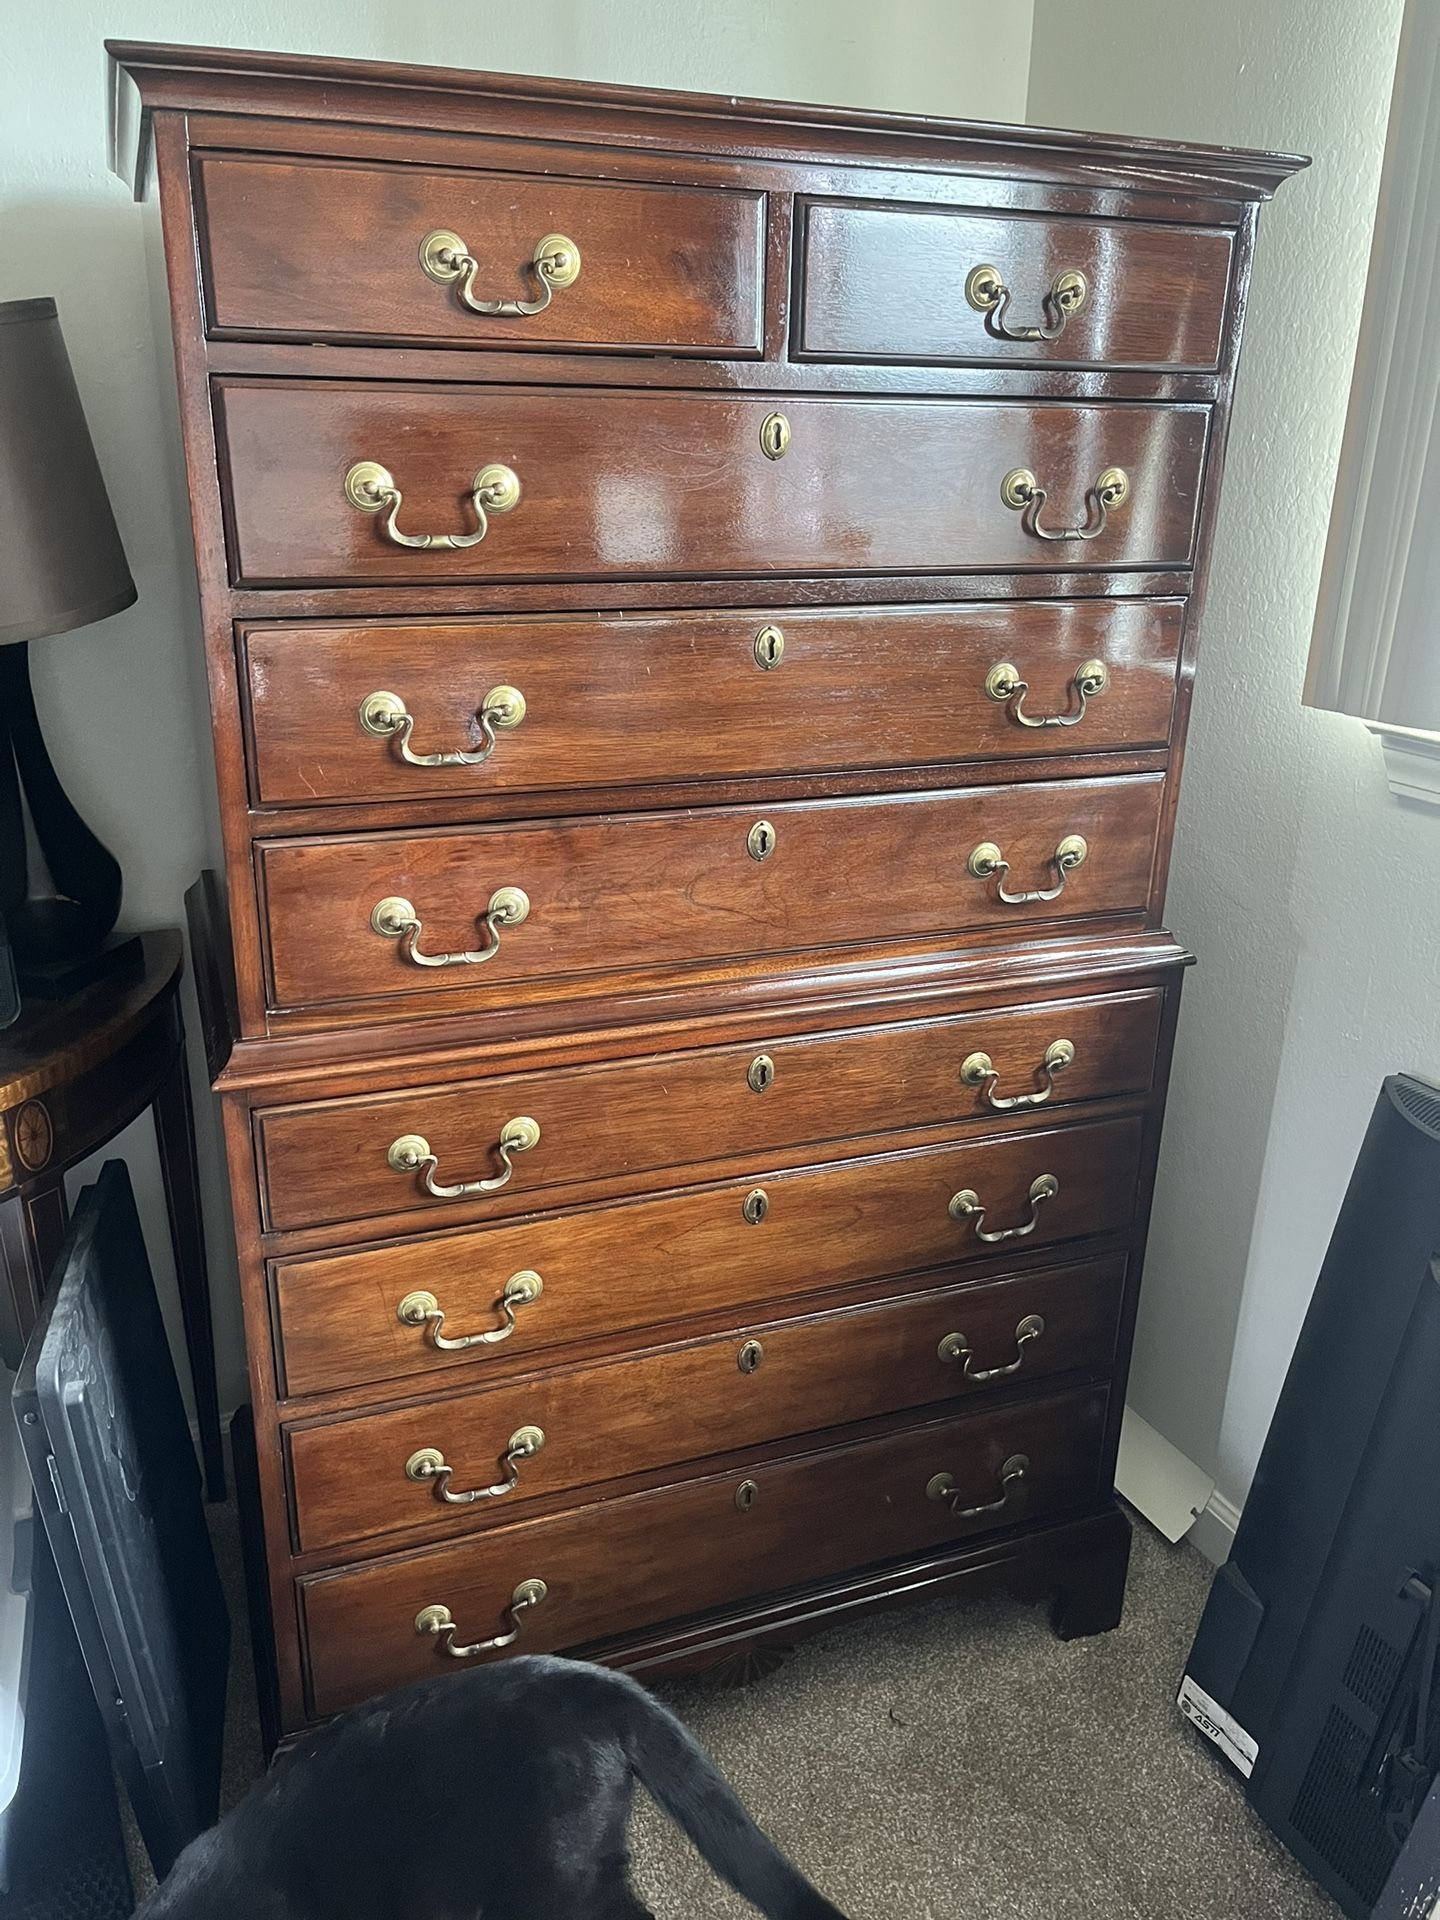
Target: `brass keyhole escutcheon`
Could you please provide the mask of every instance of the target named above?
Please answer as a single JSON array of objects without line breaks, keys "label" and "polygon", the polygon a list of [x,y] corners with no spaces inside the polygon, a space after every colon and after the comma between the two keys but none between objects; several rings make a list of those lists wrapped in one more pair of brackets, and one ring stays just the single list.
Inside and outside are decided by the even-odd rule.
[{"label": "brass keyhole escutcheon", "polygon": [[769,460],[777,461],[785,455],[791,440],[791,427],[784,413],[772,412],[763,420],[760,430],[760,443],[762,451]]},{"label": "brass keyhole escutcheon", "polygon": [[742,1204],[743,1218],[750,1224],[758,1224],[765,1219],[769,1209],[769,1199],[764,1189],[758,1188],[749,1191]]},{"label": "brass keyhole escutcheon", "polygon": [[734,1503],[738,1511],[747,1512],[753,1508],[758,1498],[759,1488],[755,1481],[747,1479],[741,1482],[735,1491]]},{"label": "brass keyhole escutcheon", "polygon": [[756,1056],[747,1069],[747,1083],[752,1090],[758,1093],[767,1090],[775,1079],[775,1067],[772,1057],[763,1053]]},{"label": "brass keyhole escutcheon", "polygon": [[777,838],[776,831],[772,823],[763,819],[754,823],[747,836],[747,850],[751,858],[758,862],[768,859],[774,850]]},{"label": "brass keyhole escutcheon", "polygon": [[740,1348],[737,1358],[737,1366],[742,1373],[748,1375],[755,1373],[761,1365],[764,1357],[763,1345],[760,1341],[752,1339],[746,1341]]},{"label": "brass keyhole escutcheon", "polygon": [[764,670],[772,670],[780,664],[785,650],[785,638],[781,629],[774,625],[766,625],[756,634],[753,651],[757,665]]}]

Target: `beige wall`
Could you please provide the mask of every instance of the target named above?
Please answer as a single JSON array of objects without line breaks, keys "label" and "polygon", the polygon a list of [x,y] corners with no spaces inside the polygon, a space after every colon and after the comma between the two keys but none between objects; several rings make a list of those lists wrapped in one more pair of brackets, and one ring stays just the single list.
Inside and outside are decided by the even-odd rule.
[{"label": "beige wall", "polygon": [[1381,1075],[1402,1068],[1440,1078],[1440,815],[1391,799],[1375,742],[1358,723],[1301,708],[1300,693],[1364,284],[1401,5],[1385,0],[1036,0],[1029,109],[1031,121],[1297,150],[1315,155],[1314,168],[1284,188],[1262,219],[1246,347],[1207,615],[1169,904],[1169,924],[1200,953],[1186,990],[1131,1395],[1139,1411],[1190,1457],[1217,1474],[1222,1496],[1243,1499]]},{"label": "beige wall", "polygon": [[[7,0],[0,96],[0,299],[54,293],[140,592],[138,606],[114,620],[35,649],[36,692],[57,764],[78,805],[123,861],[126,925],[176,923],[185,886],[214,852],[210,770],[187,529],[145,275],[140,213],[105,169],[104,36],[171,40],[452,64],[1003,119],[1023,119],[1029,43],[1030,0],[995,8],[985,0],[899,0],[885,8],[844,0],[492,0],[135,0]],[[243,1391],[226,1207],[213,1120],[201,1089],[202,1142],[227,1401]],[[154,1155],[143,1126],[127,1142],[157,1266],[168,1272]]]}]

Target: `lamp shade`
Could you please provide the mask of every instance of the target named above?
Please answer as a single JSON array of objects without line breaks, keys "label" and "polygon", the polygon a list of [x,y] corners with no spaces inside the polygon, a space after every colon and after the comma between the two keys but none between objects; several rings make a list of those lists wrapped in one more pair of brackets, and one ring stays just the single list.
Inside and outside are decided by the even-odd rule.
[{"label": "lamp shade", "polygon": [[0,644],[18,643],[79,627],[117,612],[135,601],[136,594],[76,387],[53,298],[0,303]]}]

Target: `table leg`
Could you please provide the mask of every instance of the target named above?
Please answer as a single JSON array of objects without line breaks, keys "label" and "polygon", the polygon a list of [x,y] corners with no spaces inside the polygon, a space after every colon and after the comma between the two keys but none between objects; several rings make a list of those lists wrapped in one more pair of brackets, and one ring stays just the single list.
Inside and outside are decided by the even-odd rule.
[{"label": "table leg", "polygon": [[192,1108],[183,1040],[155,1098],[153,1112],[173,1245],[176,1275],[208,1497],[212,1502],[224,1500],[226,1489],[212,1322],[200,1203]]}]

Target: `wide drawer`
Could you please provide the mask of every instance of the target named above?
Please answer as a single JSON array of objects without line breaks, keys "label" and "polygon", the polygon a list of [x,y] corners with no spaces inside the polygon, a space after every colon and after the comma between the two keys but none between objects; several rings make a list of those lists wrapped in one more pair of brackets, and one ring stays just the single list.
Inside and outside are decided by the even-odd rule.
[{"label": "wide drawer", "polygon": [[[782,396],[778,399],[599,391],[230,379],[216,382],[234,579],[244,585],[739,575],[767,571],[807,574],[1014,568],[1188,566],[1210,413],[1204,407]],[[789,432],[784,457],[770,458],[764,443],[778,408]],[[1047,495],[1037,513],[1006,481],[1023,472]],[[1125,498],[1100,505],[1101,479],[1123,473]],[[470,539],[486,525],[485,537],[466,546],[422,544],[431,535]]]},{"label": "wide drawer", "polygon": [[258,864],[268,935],[272,1004],[282,1009],[389,997],[465,993],[491,1005],[524,997],[526,983],[680,967],[750,956],[1009,930],[1099,915],[1139,915],[1149,900],[1164,780],[1155,775],[746,808],[719,808],[458,830],[274,841],[259,848]]},{"label": "wide drawer", "polygon": [[[1162,995],[1151,990],[814,1035],[779,1035],[751,1044],[415,1088],[399,1092],[266,1109],[256,1115],[258,1159],[267,1225],[283,1230],[411,1210],[442,1214],[458,1205],[524,1206],[539,1190],[911,1127],[923,1127],[1147,1090],[1153,1071]],[[508,1125],[520,1114],[537,1121],[540,1139],[505,1167],[498,1147]],[[419,1135],[436,1158],[434,1170],[394,1165],[397,1140]]]},{"label": "wide drawer", "polygon": [[899,1411],[982,1394],[1072,1370],[1106,1368],[1113,1357],[1125,1269],[1123,1256],[1085,1266],[1044,1270],[794,1320],[752,1323],[690,1344],[479,1388],[419,1406],[287,1430],[297,1540],[302,1551],[326,1549],[398,1531],[507,1522],[514,1508],[536,1498]]},{"label": "wide drawer", "polygon": [[[456,1668],[446,1643],[477,1648],[473,1658],[491,1657],[485,1642],[520,1631],[508,1644],[517,1652],[565,1649],[867,1566],[967,1541],[997,1528],[1062,1515],[1099,1497],[1107,1394],[1097,1389],[929,1423],[867,1442],[771,1462],[485,1532],[465,1542],[394,1557],[298,1582],[306,1636],[311,1709],[322,1716],[392,1687]],[[513,1603],[526,1582],[544,1582],[528,1589],[518,1614]]]},{"label": "wide drawer", "polygon": [[[733,1180],[641,1199],[272,1263],[285,1392],[293,1396],[448,1367],[518,1359],[562,1345],[898,1274],[944,1267],[993,1253],[1129,1230],[1135,1211],[1143,1122],[1134,1117],[911,1150],[777,1173],[757,1168]],[[455,1351],[433,1343],[488,1334],[499,1337]]]},{"label": "wide drawer", "polygon": [[1075,753],[1164,747],[1172,722],[1184,607],[1180,601],[1019,602],[952,606],[868,607],[610,615],[575,618],[502,616],[458,622],[251,624],[241,634],[256,799],[269,806],[545,791],[929,765],[1054,753],[1058,740]]},{"label": "wide drawer", "polygon": [[798,358],[1045,363],[1060,365],[1213,369],[1219,360],[1234,239],[1229,231],[1134,222],[819,200],[801,204],[801,300],[794,325]]}]

